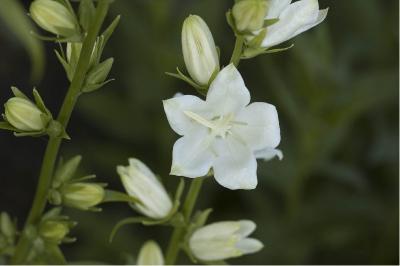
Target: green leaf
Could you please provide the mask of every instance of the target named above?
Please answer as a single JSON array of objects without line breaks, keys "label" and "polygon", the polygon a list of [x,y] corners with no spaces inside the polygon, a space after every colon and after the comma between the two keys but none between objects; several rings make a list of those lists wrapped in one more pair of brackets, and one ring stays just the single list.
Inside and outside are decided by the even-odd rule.
[{"label": "green leaf", "polygon": [[33,24],[26,14],[27,13],[20,1],[12,0],[0,0],[0,17],[10,29],[10,32],[12,32],[22,44],[29,55],[32,66],[31,69],[31,80],[36,83],[42,78],[44,69],[45,61],[45,55],[43,43],[37,39],[33,37],[30,33],[34,27]]}]

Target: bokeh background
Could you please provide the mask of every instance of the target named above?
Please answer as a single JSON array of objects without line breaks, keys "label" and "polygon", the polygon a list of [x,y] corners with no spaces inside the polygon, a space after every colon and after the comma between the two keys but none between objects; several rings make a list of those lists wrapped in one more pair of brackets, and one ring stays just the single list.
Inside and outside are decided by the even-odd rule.
[{"label": "bokeh background", "polygon": [[[293,40],[295,47],[284,53],[263,56],[242,62],[239,68],[255,101],[265,101],[276,105],[280,116],[282,136],[281,148],[285,156],[283,161],[259,162],[258,170],[259,186],[253,191],[230,191],[219,186],[211,179],[206,183],[198,208],[215,208],[209,221],[252,219],[259,225],[254,235],[266,244],[260,253],[229,261],[236,264],[399,264],[399,175],[398,6],[398,0],[356,0],[346,1],[320,0],[320,7],[330,7],[328,18],[323,24]],[[184,69],[180,45],[181,24],[188,14],[198,14],[206,20],[221,51],[222,63],[228,62],[235,38],[225,21],[225,12],[232,4],[232,0],[118,0],[113,3],[108,21],[118,14],[122,15],[121,23],[107,47],[106,55],[116,58],[111,75],[116,80],[99,91],[81,97],[68,131],[73,140],[63,143],[62,156],[67,157],[77,154],[83,154],[82,174],[94,173],[112,189],[123,189],[115,171],[116,165],[127,164],[127,158],[131,156],[141,159],[163,178],[165,184],[173,192],[178,178],[169,175],[172,145],[178,136],[171,130],[164,114],[161,101],[178,92],[196,94],[188,85],[163,74],[178,67]],[[36,43],[24,35],[24,17],[0,6],[0,103],[5,102],[11,95],[10,86],[15,85],[28,94],[36,85],[52,112],[57,114],[68,85],[65,75],[53,52],[57,46],[52,43]],[[62,246],[70,262],[118,264],[133,263],[141,244],[148,239],[156,239],[165,249],[171,229],[166,227],[127,226],[121,230],[112,244],[107,243],[112,226],[123,217],[136,215],[126,204],[104,204],[102,213],[67,210],[68,214],[80,224],[71,233],[79,239],[75,244]],[[21,227],[31,205],[46,139],[16,138],[8,132],[0,131],[0,209],[16,217]],[[30,1],[17,0],[27,9]],[[183,254],[180,263],[188,263]],[[40,67],[43,62],[44,68],[42,77]]]}]

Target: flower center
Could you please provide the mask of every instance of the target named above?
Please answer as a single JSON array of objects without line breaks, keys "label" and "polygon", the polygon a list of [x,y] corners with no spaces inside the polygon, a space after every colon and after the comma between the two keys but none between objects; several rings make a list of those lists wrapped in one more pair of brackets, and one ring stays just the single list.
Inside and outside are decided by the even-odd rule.
[{"label": "flower center", "polygon": [[216,137],[226,138],[232,132],[230,131],[234,123],[233,119],[233,114],[229,114],[227,115],[214,117],[213,119],[209,120],[193,112],[189,111],[184,111],[185,116],[186,115],[193,120],[202,125],[210,129],[211,130],[211,134]]}]

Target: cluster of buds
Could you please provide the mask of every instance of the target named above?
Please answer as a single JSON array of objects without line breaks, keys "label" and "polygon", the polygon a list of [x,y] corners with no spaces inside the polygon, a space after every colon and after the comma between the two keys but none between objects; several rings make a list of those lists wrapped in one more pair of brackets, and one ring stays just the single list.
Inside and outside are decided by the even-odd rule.
[{"label": "cluster of buds", "polygon": [[0,213],[0,256],[4,255],[7,256],[12,256],[14,252],[15,244],[15,240],[17,232],[16,231],[16,226],[14,222],[13,222],[8,214],[4,212]]},{"label": "cluster of buds", "polygon": [[33,90],[34,102],[29,99],[25,94],[15,87],[11,87],[14,97],[10,98],[4,105],[5,109],[3,116],[4,122],[0,122],[0,128],[13,131],[16,136],[39,136],[48,135],[52,137],[61,137],[68,138],[61,124],[53,119],[52,115],[45,105],[41,97],[35,88]]},{"label": "cluster of buds", "polygon": [[57,205],[62,205],[82,210],[90,210],[94,211],[99,210],[96,206],[104,200],[105,196],[105,189],[104,191],[105,184],[101,183],[96,183],[88,182],[86,181],[93,178],[96,176],[91,175],[80,178],[73,178],[81,161],[81,156],[75,156],[64,163],[60,163],[59,167],[56,170],[49,196],[50,203]]}]

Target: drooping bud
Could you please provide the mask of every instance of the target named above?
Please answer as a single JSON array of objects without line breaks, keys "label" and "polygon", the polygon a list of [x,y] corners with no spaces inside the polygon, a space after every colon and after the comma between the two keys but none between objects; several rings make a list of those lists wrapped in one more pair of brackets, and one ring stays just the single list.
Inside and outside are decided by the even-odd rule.
[{"label": "drooping bud", "polygon": [[268,2],[265,0],[243,0],[237,2],[232,9],[232,13],[235,21],[236,27],[240,32],[246,31],[250,32],[260,30],[263,26],[268,6]]},{"label": "drooping bud", "polygon": [[28,100],[24,98],[20,97],[13,97],[8,100],[5,104],[5,117],[10,124],[19,130],[31,132],[34,131],[39,131],[43,130],[46,126],[46,124],[42,117],[44,114],[35,104]]},{"label": "drooping bud", "polygon": [[155,241],[149,240],[141,247],[138,257],[137,261],[137,265],[164,265],[164,259],[163,254],[159,246]]},{"label": "drooping bud", "polygon": [[188,72],[195,82],[201,85],[207,85],[214,72],[220,70],[218,53],[210,30],[202,18],[196,15],[191,15],[184,20],[182,31],[182,47],[184,59]]},{"label": "drooping bud", "polygon": [[33,19],[39,26],[45,30],[57,35],[65,37],[70,37],[78,33],[77,24],[75,16],[70,12],[70,10],[59,2],[52,0],[36,0],[31,3],[30,8],[30,13]]},{"label": "drooping bud", "polygon": [[156,219],[161,219],[166,217],[172,210],[172,202],[164,187],[149,168],[139,160],[131,158],[129,161],[129,166],[118,166],[117,171],[128,194],[138,199],[141,204],[135,204],[133,207],[146,216]]},{"label": "drooping bud", "polygon": [[93,183],[73,183],[69,184],[66,184],[61,188],[62,202],[65,206],[67,206],[83,210],[87,210],[93,207],[102,202],[105,193],[104,189],[101,185]]},{"label": "drooping bud", "polygon": [[192,254],[197,258],[204,261],[215,261],[242,256],[243,255],[258,252],[264,245],[258,240],[251,238],[246,238],[257,228],[253,221],[246,220],[241,220],[239,221],[226,221],[213,223],[200,228],[195,231],[190,238],[189,245]]},{"label": "drooping bud", "polygon": [[39,229],[39,233],[40,237],[44,239],[46,241],[54,243],[59,243],[66,237],[70,230],[70,226],[69,226],[68,222],[63,221],[49,220],[45,220],[40,224]]}]

